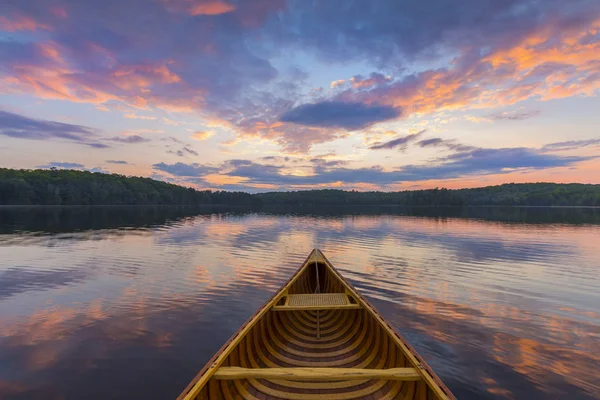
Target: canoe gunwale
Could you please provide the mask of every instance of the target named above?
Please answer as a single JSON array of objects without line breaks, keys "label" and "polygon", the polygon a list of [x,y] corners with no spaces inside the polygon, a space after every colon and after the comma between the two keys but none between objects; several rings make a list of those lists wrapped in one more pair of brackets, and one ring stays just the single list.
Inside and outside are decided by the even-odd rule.
[{"label": "canoe gunwale", "polygon": [[[222,364],[229,353],[228,349],[238,338],[242,339],[251,328],[271,309],[286,295],[289,288],[307,267],[310,260],[316,256],[320,258],[318,262],[323,262],[345,287],[345,292],[354,296],[358,303],[379,322],[382,326],[400,345],[408,360],[422,376],[424,382],[429,382],[428,386],[441,399],[456,400],[456,398],[426,362],[396,329],[381,315],[377,309],[342,276],[320,250],[314,248],[293,275],[259,308],[254,312],[222,346],[196,375],[177,398],[177,400],[193,400],[208,382],[213,374]],[[202,385],[198,385],[201,381],[205,381]]]}]

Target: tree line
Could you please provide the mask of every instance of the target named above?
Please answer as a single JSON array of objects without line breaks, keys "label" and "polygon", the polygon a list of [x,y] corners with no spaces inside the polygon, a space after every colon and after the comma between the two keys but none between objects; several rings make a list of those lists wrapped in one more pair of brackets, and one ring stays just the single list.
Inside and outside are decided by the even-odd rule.
[{"label": "tree line", "polygon": [[23,170],[0,168],[0,204],[5,205],[238,205],[245,206],[278,205],[308,206],[373,205],[436,206],[495,205],[504,206],[600,206],[600,185],[541,183],[507,184],[479,188],[451,190],[437,188],[433,189],[392,192],[366,192],[335,190],[331,189],[264,193],[253,194],[241,192],[198,190],[142,177],[132,177],[116,174],[93,173],[88,171],[47,169]]},{"label": "tree line", "polygon": [[256,201],[251,194],[240,192],[198,190],[142,177],[128,177],[123,175],[73,170],[42,169],[30,170],[19,170],[0,168],[0,204],[9,205],[200,205],[204,204],[251,205]]},{"label": "tree line", "polygon": [[315,190],[291,192],[273,192],[257,194],[264,204],[293,205],[392,205],[415,206],[465,206],[469,205],[508,206],[600,206],[600,185],[586,184],[528,183],[518,184],[511,183],[501,185],[476,188],[451,190],[443,188],[394,192],[366,192],[335,190]]}]

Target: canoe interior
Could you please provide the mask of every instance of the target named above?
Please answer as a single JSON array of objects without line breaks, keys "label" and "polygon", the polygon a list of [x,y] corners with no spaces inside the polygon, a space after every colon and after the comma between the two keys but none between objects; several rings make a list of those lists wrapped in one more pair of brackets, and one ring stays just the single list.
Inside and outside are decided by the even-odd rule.
[{"label": "canoe interior", "polygon": [[[294,399],[298,400],[393,399],[429,400],[455,398],[417,354],[341,276],[318,250],[313,251],[301,268],[221,349],[182,393],[179,399]],[[256,371],[257,367],[262,371],[299,371],[303,374],[327,371],[335,376],[330,380],[303,378],[293,379],[246,377],[235,378],[237,371]],[[346,304],[327,309],[294,309],[292,299],[303,299],[297,294],[313,294],[317,292],[337,295],[320,297],[337,300],[347,299]],[[414,378],[361,378],[364,373],[379,372],[372,370],[413,371]],[[357,370],[359,376],[347,380],[334,375]],[[226,374],[234,376],[225,379]]]}]

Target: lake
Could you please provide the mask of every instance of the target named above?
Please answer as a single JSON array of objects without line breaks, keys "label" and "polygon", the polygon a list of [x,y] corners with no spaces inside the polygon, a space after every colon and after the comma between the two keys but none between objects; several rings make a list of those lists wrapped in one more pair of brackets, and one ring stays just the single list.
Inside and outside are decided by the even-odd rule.
[{"label": "lake", "polygon": [[418,351],[459,399],[591,399],[600,397],[600,209],[538,208],[364,208],[266,209],[260,210],[160,207],[0,207],[0,399],[174,399],[213,354],[263,302],[287,280],[314,247],[318,247],[351,283],[364,294]]}]

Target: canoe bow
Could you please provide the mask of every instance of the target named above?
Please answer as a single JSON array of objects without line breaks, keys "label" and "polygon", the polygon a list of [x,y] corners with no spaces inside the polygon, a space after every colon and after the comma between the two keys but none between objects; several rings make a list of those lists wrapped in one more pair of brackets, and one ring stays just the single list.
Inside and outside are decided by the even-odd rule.
[{"label": "canoe bow", "polygon": [[203,368],[180,395],[177,400],[247,399],[332,400],[373,399],[446,400],[455,398],[433,371],[409,344],[379,313],[333,266],[320,250],[314,249],[296,272],[261,308],[257,310],[223,346]]}]

